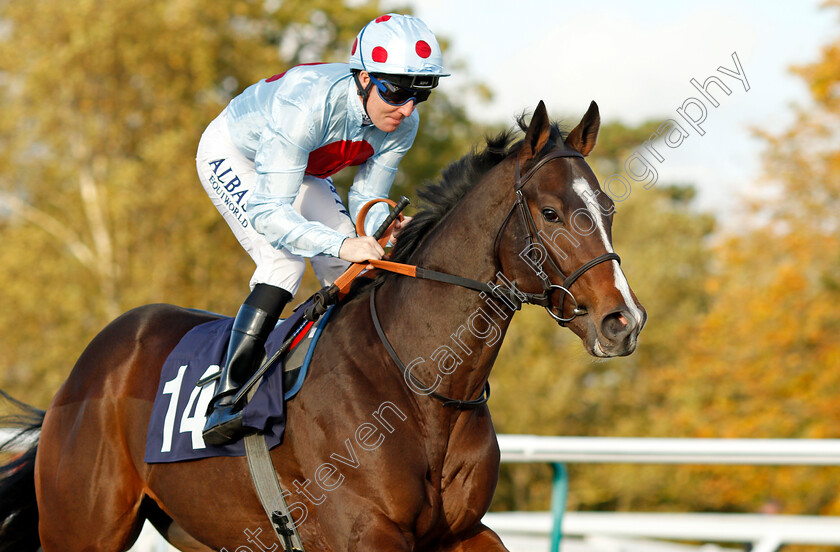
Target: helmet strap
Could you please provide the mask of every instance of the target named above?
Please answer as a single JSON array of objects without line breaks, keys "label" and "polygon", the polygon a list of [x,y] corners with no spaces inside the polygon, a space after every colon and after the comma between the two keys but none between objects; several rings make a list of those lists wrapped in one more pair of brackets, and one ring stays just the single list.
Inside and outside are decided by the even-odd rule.
[{"label": "helmet strap", "polygon": [[353,77],[356,84],[357,89],[357,93],[362,99],[363,107],[366,115],[369,117],[367,107],[367,103],[370,96],[370,93],[374,85],[373,81],[369,80],[367,87],[362,87],[359,77],[360,71],[353,71]]}]

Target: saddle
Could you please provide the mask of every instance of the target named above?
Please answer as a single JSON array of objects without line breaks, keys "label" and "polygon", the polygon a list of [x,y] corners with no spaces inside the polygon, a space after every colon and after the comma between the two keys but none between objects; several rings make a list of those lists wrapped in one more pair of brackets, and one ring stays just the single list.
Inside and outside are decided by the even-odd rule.
[{"label": "saddle", "polygon": [[[361,274],[367,263],[354,264],[334,283],[297,308],[293,316],[279,324],[266,341],[267,358],[249,381],[245,383],[234,398],[233,402],[248,401],[242,409],[242,424],[257,431],[241,440],[223,445],[207,445],[202,437],[207,407],[214,395],[215,381],[220,374],[233,322],[233,318],[224,318],[203,324],[189,331],[165,361],[148,429],[144,461],[148,463],[172,462],[217,456],[247,456],[249,468],[256,492],[275,533],[285,552],[304,552],[303,544],[284,497],[288,492],[281,488],[268,451],[282,442],[285,425],[285,401],[292,399],[301,388],[317,341],[332,312],[333,305],[345,296],[352,281]],[[403,196],[398,203],[387,200],[374,200],[363,206],[357,221],[357,234],[364,235],[363,222],[367,212],[374,203],[385,201],[395,207],[374,235],[384,247],[390,236],[388,229],[410,201]],[[180,423],[176,433],[175,424],[180,412]]]},{"label": "saddle", "polygon": [[[246,452],[243,441],[217,446],[205,444],[201,437],[207,405],[212,398],[217,377],[224,362],[233,318],[225,317],[195,327],[184,336],[164,363],[148,429],[144,461],[148,463],[165,463],[219,456],[244,456]],[[266,342],[266,357],[273,357],[277,351],[283,351],[282,358],[271,359],[271,364],[264,363],[261,375],[250,387],[248,402],[243,408],[243,424],[265,435],[268,446],[272,448],[282,443],[285,426],[285,402],[292,399],[303,386],[317,342],[332,312],[330,308],[316,323],[302,317],[309,306],[308,302],[301,305],[291,317],[278,323]]]}]

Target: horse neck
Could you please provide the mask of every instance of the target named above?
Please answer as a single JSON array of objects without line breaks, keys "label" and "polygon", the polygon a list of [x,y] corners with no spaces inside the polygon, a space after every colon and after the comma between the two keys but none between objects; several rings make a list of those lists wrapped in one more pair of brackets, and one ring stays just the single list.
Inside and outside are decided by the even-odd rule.
[{"label": "horse neck", "polygon": [[[380,288],[376,295],[384,326],[404,364],[412,366],[412,372],[427,388],[439,381],[436,392],[457,399],[474,399],[482,392],[514,311],[504,304],[476,291],[455,285],[410,278],[393,277]],[[410,264],[483,282],[496,281],[495,238],[513,203],[512,168],[497,166],[472,188],[427,237],[411,257]],[[439,408],[436,401],[423,399]]]}]

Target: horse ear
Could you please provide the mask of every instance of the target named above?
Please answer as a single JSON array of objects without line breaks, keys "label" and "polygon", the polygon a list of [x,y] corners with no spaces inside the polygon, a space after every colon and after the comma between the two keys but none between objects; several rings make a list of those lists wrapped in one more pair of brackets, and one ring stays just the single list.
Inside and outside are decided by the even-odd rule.
[{"label": "horse ear", "polygon": [[536,109],[527,130],[522,146],[519,151],[519,163],[522,166],[537,155],[541,151],[548,141],[550,134],[550,124],[546,108],[544,103],[541,99]]},{"label": "horse ear", "polygon": [[580,122],[568,135],[565,141],[565,145],[586,156],[592,151],[595,146],[600,126],[600,119],[599,110],[596,102],[592,101],[587,111]]}]

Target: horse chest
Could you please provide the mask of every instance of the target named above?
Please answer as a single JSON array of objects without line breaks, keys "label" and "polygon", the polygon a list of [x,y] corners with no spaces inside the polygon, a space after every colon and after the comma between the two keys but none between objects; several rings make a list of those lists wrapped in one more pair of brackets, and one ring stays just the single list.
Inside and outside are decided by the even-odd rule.
[{"label": "horse chest", "polygon": [[436,526],[448,533],[457,533],[474,527],[481,519],[489,507],[497,483],[499,464],[499,448],[488,416],[484,413],[476,413],[468,416],[468,423],[455,427],[449,439],[449,444],[443,458],[437,480],[433,485],[437,493],[438,504]]}]

